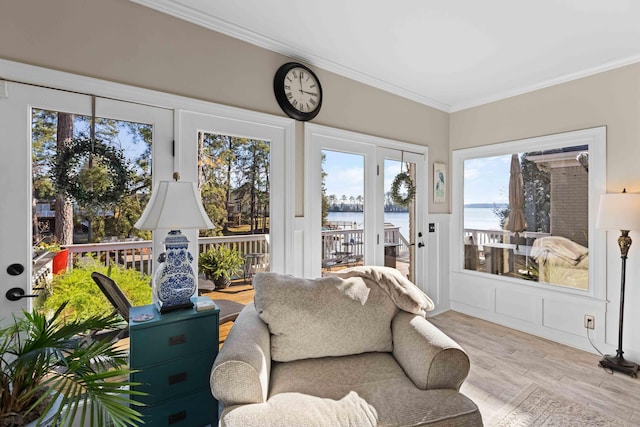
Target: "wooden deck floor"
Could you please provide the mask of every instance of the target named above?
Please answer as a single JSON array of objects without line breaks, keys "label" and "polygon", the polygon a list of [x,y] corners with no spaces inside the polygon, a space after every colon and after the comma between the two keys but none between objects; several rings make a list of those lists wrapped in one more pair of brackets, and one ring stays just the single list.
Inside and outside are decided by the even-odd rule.
[{"label": "wooden deck floor", "polygon": [[[207,293],[203,293],[202,295],[211,298],[212,300],[221,299],[231,300],[245,305],[253,301],[254,295],[253,287],[242,280],[233,282],[228,288]],[[220,329],[219,335],[221,346],[226,338],[234,322],[229,322],[220,325]]]}]

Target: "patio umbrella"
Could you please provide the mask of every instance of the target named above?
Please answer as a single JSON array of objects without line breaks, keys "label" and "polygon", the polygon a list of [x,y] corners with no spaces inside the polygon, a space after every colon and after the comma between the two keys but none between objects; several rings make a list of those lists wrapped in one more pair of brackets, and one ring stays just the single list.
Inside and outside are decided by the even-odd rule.
[{"label": "patio umbrella", "polygon": [[524,189],[522,172],[520,162],[517,154],[513,154],[511,159],[509,189],[509,202],[510,212],[505,224],[504,228],[515,233],[516,249],[518,249],[518,243],[519,233],[526,230],[527,224],[524,215],[523,206],[524,208]]}]

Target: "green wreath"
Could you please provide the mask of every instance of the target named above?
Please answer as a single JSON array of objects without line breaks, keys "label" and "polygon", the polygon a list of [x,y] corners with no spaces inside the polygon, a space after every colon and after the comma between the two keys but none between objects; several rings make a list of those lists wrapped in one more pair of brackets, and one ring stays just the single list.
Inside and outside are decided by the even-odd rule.
[{"label": "green wreath", "polygon": [[[407,206],[414,199],[416,190],[413,182],[409,174],[405,172],[400,172],[394,179],[391,186],[391,198],[395,204],[402,206]],[[403,196],[399,194],[400,190],[403,185],[406,187],[407,194],[403,198]]]},{"label": "green wreath", "polygon": [[[75,200],[78,204],[86,206],[92,204],[107,205],[115,203],[125,194],[130,175],[130,171],[121,151],[98,140],[92,142],[90,138],[84,137],[72,138],[74,139],[57,152],[56,160],[51,173],[57,191]],[[93,167],[87,167],[90,157],[93,163]]]}]

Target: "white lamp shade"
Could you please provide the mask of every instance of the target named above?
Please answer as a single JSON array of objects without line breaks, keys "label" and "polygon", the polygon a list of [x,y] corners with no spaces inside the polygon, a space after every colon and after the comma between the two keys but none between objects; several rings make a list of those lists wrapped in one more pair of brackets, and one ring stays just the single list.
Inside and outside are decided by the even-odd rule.
[{"label": "white lamp shade", "polygon": [[134,225],[138,229],[144,230],[167,229],[173,230],[184,229],[209,229],[215,227],[206,213],[200,199],[195,183],[187,181],[160,181],[153,191],[152,196],[141,217]]},{"label": "white lamp shade", "polygon": [[598,213],[597,224],[597,228],[609,230],[640,230],[640,194],[620,193],[615,194],[605,194],[601,196]]}]

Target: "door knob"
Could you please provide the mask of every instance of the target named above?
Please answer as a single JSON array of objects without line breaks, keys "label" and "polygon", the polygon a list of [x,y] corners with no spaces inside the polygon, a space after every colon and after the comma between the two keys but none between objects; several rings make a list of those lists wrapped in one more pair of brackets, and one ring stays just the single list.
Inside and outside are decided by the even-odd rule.
[{"label": "door knob", "polygon": [[15,287],[8,290],[5,295],[8,300],[13,301],[17,301],[23,298],[27,298],[35,297],[39,296],[34,294],[28,295],[26,295],[26,292],[21,288]]}]

